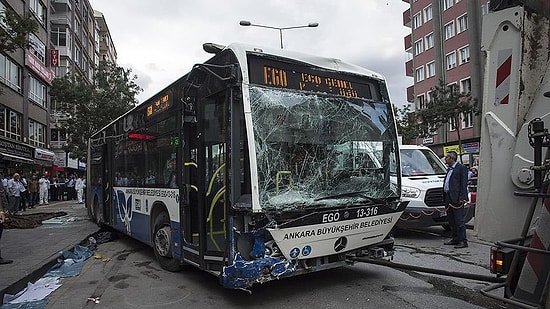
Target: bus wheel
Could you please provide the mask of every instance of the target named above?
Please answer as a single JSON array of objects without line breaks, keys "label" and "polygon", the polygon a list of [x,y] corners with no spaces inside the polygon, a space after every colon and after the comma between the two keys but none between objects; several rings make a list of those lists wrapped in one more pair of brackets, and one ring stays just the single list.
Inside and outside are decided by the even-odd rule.
[{"label": "bus wheel", "polygon": [[172,242],[171,238],[172,232],[168,215],[166,212],[162,212],[156,217],[154,225],[154,230],[153,243],[155,256],[157,260],[163,269],[174,272],[180,270],[181,268],[179,261],[173,257],[172,247],[171,246]]}]

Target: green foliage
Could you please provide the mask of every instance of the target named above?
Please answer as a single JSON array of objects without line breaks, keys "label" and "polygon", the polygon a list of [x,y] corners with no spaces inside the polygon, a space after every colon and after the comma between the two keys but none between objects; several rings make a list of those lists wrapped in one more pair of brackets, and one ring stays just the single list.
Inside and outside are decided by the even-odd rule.
[{"label": "green foliage", "polygon": [[458,125],[463,114],[467,114],[471,112],[475,114],[479,113],[476,100],[471,97],[470,93],[461,93],[456,86],[448,86],[441,80],[438,85],[434,87],[431,93],[431,100],[427,103],[425,108],[417,111],[418,124],[421,136],[430,136],[441,126],[449,124],[451,120]]},{"label": "green foliage", "polygon": [[456,129],[458,140],[458,144],[461,145],[461,122],[463,115],[470,113],[479,114],[477,102],[469,93],[461,93],[456,85],[447,86],[444,81],[440,80],[438,85],[433,88],[431,94],[431,100],[427,103],[425,108],[417,111],[416,113],[419,135],[424,137],[431,136],[439,128],[448,124],[452,121],[457,125]]},{"label": "green foliage", "polygon": [[63,113],[68,116],[60,125],[68,134],[66,151],[70,153],[72,158],[86,159],[88,138],[95,132],[104,127],[112,121],[135,106],[137,102],[136,97],[142,90],[135,82],[137,76],[131,76],[131,70],[127,70],[109,62],[102,61],[96,69],[91,83],[87,83],[82,77],[72,74],[68,74],[61,78],[54,79],[50,92],[52,100],[56,102],[57,112]]},{"label": "green foliage", "polygon": [[410,106],[407,105],[401,109],[394,108],[398,111],[396,112],[397,118],[397,127],[398,133],[402,138],[403,144],[407,144],[413,139],[419,136],[419,131],[416,119],[416,114],[410,110]]},{"label": "green foliage", "polygon": [[13,52],[19,48],[27,48],[29,45],[28,38],[28,34],[37,31],[39,25],[32,15],[26,13],[24,16],[20,16],[14,11],[8,8],[6,8],[4,12],[0,14],[0,50],[7,52]]}]

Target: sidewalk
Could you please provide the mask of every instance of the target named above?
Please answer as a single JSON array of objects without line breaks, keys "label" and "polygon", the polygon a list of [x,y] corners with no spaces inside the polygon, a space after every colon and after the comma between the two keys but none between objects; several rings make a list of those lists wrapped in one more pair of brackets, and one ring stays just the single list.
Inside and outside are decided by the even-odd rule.
[{"label": "sidewalk", "polygon": [[32,209],[28,209],[22,214],[66,212],[66,216],[56,218],[44,222],[38,227],[26,229],[4,229],[0,243],[3,258],[14,260],[13,264],[0,265],[0,305],[4,294],[15,294],[27,286],[27,282],[35,282],[54,265],[60,252],[68,250],[78,244],[89,235],[98,231],[99,227],[88,219],[85,206],[74,201],[58,201]]}]

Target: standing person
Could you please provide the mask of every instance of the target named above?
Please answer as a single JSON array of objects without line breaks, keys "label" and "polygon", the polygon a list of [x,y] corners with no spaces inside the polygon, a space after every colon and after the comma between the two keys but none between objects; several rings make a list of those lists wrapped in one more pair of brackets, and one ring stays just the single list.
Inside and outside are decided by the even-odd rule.
[{"label": "standing person", "polygon": [[[1,186],[0,191],[0,240],[1,240],[3,229],[3,224],[6,218],[6,214],[3,207],[7,204],[6,194],[4,190],[4,186]],[[4,259],[1,254],[1,249],[0,252],[0,265],[7,264],[9,264],[13,262],[12,260]]]},{"label": "standing person", "polygon": [[468,200],[468,191],[467,187],[468,175],[468,169],[463,165],[457,162],[458,154],[453,151],[449,151],[445,157],[445,162],[448,167],[448,171],[445,178],[444,185],[444,200],[447,207],[447,217],[452,233],[452,239],[444,243],[446,245],[454,245],[454,248],[463,248],[468,247],[466,232],[466,226],[464,221],[465,213],[464,205]]},{"label": "standing person", "polygon": [[38,183],[38,178],[36,175],[32,175],[31,179],[29,180],[28,189],[30,197],[29,198],[29,208],[34,208],[34,206],[38,203],[38,199],[39,195],[38,194],[39,190]]},{"label": "standing person", "polygon": [[13,176],[13,178],[9,180],[7,185],[8,193],[8,213],[11,214],[15,214],[17,211],[20,204],[21,194],[21,189],[23,186],[20,181],[20,174],[16,173]]},{"label": "standing person", "polygon": [[75,183],[75,176],[73,173],[69,178],[66,183],[67,196],[67,200],[72,200],[76,198]]},{"label": "standing person", "polygon": [[62,173],[58,179],[58,195],[57,199],[60,201],[64,200],[66,192],[66,188],[65,185],[66,181],[64,176]]},{"label": "standing person", "polygon": [[57,201],[58,199],[58,178],[56,177],[54,177],[50,186],[50,200],[53,201]]},{"label": "standing person", "polygon": [[39,186],[39,205],[43,205],[44,204],[48,205],[49,204],[48,197],[48,193],[50,185],[50,181],[47,179],[45,175],[42,175],[38,182]]},{"label": "standing person", "polygon": [[84,188],[86,187],[85,183],[84,176],[81,176],[77,178],[75,182],[75,188],[77,196],[77,199],[79,204],[83,204],[83,198]]},{"label": "standing person", "polygon": [[23,175],[20,180],[22,185],[21,187],[20,200],[19,210],[26,211],[28,198],[29,194],[28,189],[28,183],[25,175]]},{"label": "standing person", "polygon": [[[7,201],[8,199],[8,189],[7,191],[8,178],[6,176],[2,175],[2,185],[4,194],[4,198],[5,197]],[[6,203],[4,206],[4,207],[8,207]]]}]

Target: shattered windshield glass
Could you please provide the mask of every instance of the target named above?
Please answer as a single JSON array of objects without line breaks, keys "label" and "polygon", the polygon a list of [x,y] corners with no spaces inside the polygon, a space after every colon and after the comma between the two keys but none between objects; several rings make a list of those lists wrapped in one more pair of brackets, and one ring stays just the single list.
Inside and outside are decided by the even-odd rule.
[{"label": "shattered windshield glass", "polygon": [[[394,143],[395,137],[394,126],[386,104],[360,99],[254,86],[250,86],[250,92],[261,206],[267,210],[290,210],[298,208],[334,207],[356,203],[378,203],[386,198],[399,196],[395,186],[391,185],[389,167],[391,161],[395,162],[397,147]],[[387,153],[385,162],[377,152]]]}]

